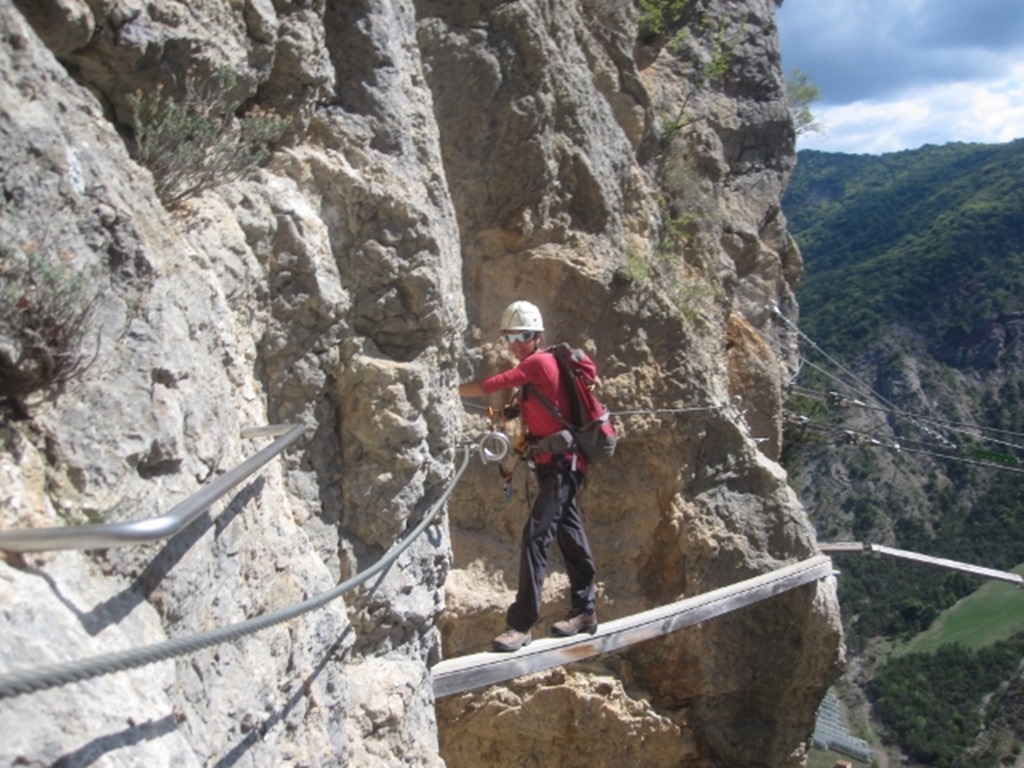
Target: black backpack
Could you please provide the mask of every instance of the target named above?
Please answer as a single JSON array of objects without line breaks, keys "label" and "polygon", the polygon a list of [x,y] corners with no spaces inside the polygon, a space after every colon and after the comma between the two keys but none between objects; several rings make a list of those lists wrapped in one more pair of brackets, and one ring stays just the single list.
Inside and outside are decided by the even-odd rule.
[{"label": "black backpack", "polygon": [[568,419],[535,387],[530,387],[531,392],[572,434],[576,448],[582,451],[590,464],[598,464],[610,458],[614,453],[618,438],[611,414],[605,405],[599,401],[594,392],[597,382],[597,368],[592,359],[581,349],[575,349],[566,343],[550,346],[546,351],[554,356],[558,364],[563,385],[567,387],[571,410]]}]

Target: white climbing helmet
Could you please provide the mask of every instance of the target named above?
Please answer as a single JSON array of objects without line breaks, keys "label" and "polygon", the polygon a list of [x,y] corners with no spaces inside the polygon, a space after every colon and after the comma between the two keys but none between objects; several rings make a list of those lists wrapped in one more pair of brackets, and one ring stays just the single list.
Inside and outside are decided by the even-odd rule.
[{"label": "white climbing helmet", "polygon": [[520,300],[512,303],[504,310],[501,319],[501,331],[533,331],[544,332],[544,327],[541,313],[537,306],[527,301]]}]

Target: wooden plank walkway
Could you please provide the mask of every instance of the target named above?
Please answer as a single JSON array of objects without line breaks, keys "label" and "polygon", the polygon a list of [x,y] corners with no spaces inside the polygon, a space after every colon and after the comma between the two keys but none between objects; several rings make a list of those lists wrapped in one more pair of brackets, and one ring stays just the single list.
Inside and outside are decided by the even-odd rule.
[{"label": "wooden plank walkway", "polygon": [[969,573],[981,577],[1003,581],[1014,584],[1019,587],[1024,587],[1024,576],[1015,573],[983,567],[948,559],[929,556],[909,551],[876,544],[853,542],[841,542],[839,543],[823,543],[819,545],[819,550],[824,553],[834,554],[853,553],[875,553],[914,561]]},{"label": "wooden plank walkway", "polygon": [[832,560],[823,554],[808,559],[741,582],[664,606],[601,624],[595,635],[580,635],[570,638],[542,638],[514,653],[484,652],[444,660],[435,665],[432,671],[435,698],[453,695],[624,648],[630,645],[659,637],[722,615],[832,575]]},{"label": "wooden plank walkway", "polygon": [[865,549],[865,545],[860,542],[837,542],[833,543],[819,543],[818,547],[821,552],[825,554],[833,554],[854,553],[858,554],[863,553]]}]

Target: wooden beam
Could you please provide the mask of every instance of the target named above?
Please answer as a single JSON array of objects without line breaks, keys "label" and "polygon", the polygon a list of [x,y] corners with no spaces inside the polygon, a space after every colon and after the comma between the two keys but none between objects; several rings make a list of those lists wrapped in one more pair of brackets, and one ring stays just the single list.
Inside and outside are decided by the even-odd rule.
[{"label": "wooden beam", "polygon": [[832,575],[832,560],[821,554],[808,559],[741,582],[664,606],[601,624],[594,635],[580,635],[570,638],[542,638],[514,653],[487,652],[446,659],[435,665],[432,671],[435,698],[453,695],[624,648],[630,645],[659,637],[719,616]]},{"label": "wooden beam", "polygon": [[948,559],[938,558],[880,545],[871,544],[866,546],[871,553],[878,553],[961,571],[984,577],[1013,583],[1019,587],[1024,587],[1024,579],[1021,575],[1010,572],[986,568]]},{"label": "wooden beam", "polygon": [[819,551],[825,554],[840,553],[862,553],[866,546],[860,542],[834,542],[832,543],[819,543],[818,547]]},{"label": "wooden beam", "polygon": [[854,542],[839,542],[835,543],[819,543],[818,549],[823,553],[830,554],[853,554],[876,553],[970,573],[982,577],[1004,581],[1015,584],[1020,587],[1024,587],[1024,576],[1009,572],[983,567],[943,558],[939,558],[877,544]]}]

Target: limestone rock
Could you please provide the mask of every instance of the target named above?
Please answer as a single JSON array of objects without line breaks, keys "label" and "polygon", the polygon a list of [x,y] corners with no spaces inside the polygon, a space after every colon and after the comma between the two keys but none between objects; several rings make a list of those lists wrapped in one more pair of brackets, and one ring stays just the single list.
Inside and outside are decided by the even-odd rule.
[{"label": "limestone rock", "polygon": [[[775,321],[773,306],[793,319],[800,260],[778,205],[794,159],[770,0],[688,3],[675,38],[650,34],[633,4],[598,0],[433,0],[140,2],[133,0],[0,0],[0,236],[7,270],[34,254],[71,279],[89,280],[97,296],[87,335],[96,359],[83,375],[24,404],[27,419],[5,409],[0,436],[0,529],[137,520],[158,516],[270,443],[241,437],[251,425],[302,423],[307,434],[167,541],[141,546],[10,555],[0,564],[0,674],[188,637],[300,603],[366,571],[444,500],[472,440],[488,428],[477,403],[459,403],[456,383],[510,365],[494,323],[505,303],[527,297],[542,306],[552,339],[583,345],[602,367],[602,398],[617,412],[623,439],[613,465],[590,478],[583,503],[599,569],[601,619],[608,620],[731,583],[815,553],[814,534],[778,463],[782,379],[793,364],[793,339]],[[820,697],[838,673],[842,650],[834,583],[828,579],[728,617],[604,658],[434,704],[428,669],[442,657],[479,650],[503,627],[531,479],[521,465],[507,500],[496,469],[472,459],[438,521],[375,578],[297,619],[155,664],[0,701],[0,760],[11,764],[180,765],[477,765],[519,765],[555,755],[563,765],[798,765]],[[242,108],[283,112],[292,129],[257,174],[205,190],[171,213],[157,199],[150,171],[132,160],[131,97],[156,88],[181,99],[190,82],[224,82]],[[566,579],[555,556],[539,631],[563,614]],[[566,738],[552,746],[552,722]]]}]

